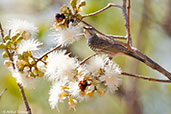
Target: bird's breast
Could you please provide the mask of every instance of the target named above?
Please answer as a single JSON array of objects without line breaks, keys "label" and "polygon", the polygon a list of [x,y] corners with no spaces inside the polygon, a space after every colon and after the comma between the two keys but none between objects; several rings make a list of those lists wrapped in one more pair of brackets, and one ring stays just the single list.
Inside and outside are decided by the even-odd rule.
[{"label": "bird's breast", "polygon": [[103,43],[104,42],[100,40],[102,39],[99,39],[97,35],[93,35],[93,36],[87,39],[88,46],[94,51],[97,52],[101,52],[102,50],[103,49],[99,48],[100,45],[101,47]]}]

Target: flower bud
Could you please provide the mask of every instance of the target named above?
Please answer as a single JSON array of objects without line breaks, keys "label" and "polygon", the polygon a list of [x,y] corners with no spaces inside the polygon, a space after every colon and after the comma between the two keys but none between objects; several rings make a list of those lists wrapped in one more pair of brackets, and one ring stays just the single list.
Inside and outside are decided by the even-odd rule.
[{"label": "flower bud", "polygon": [[25,40],[29,40],[31,37],[31,33],[29,32],[24,32],[22,36],[24,39]]},{"label": "flower bud", "polygon": [[0,42],[0,49],[5,49],[6,48],[4,44],[5,43]]},{"label": "flower bud", "polygon": [[69,95],[65,92],[64,92],[60,94],[59,95],[60,98],[67,97]]},{"label": "flower bud", "polygon": [[88,97],[92,98],[94,95],[94,91],[90,91],[92,92],[88,92],[87,95]]},{"label": "flower bud", "polygon": [[39,77],[43,77],[44,76],[44,72],[40,71],[38,71],[38,75]]},{"label": "flower bud", "polygon": [[21,36],[17,38],[16,41],[17,44],[21,42],[23,40],[23,36],[22,38]]},{"label": "flower bud", "polygon": [[5,35],[4,38],[5,42],[6,41],[10,39],[8,35]]},{"label": "flower bud", "polygon": [[105,92],[105,90],[103,89],[99,90],[98,88],[97,93],[99,96],[100,97],[104,96]]},{"label": "flower bud", "polygon": [[16,33],[14,36],[13,35],[11,39],[14,41],[19,37],[20,33]]},{"label": "flower bud", "polygon": [[5,44],[6,47],[10,47],[11,43],[10,39],[9,41],[8,39]]},{"label": "flower bud", "polygon": [[78,102],[76,100],[71,98],[72,97],[69,97],[69,101],[68,104],[69,104],[71,108],[75,108],[75,104]]},{"label": "flower bud", "polygon": [[5,59],[4,64],[6,67],[10,67],[12,63],[10,60],[6,60]]},{"label": "flower bud", "polygon": [[6,51],[5,50],[2,54],[3,59],[4,58],[8,58],[8,55]]}]

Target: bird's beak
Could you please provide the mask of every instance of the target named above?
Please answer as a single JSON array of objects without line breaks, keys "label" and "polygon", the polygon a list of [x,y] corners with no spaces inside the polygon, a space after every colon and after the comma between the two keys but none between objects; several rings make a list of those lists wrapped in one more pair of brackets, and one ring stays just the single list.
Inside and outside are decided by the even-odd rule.
[{"label": "bird's beak", "polygon": [[84,34],[87,39],[91,37],[91,35],[89,31],[91,30],[89,30],[85,28],[84,27],[83,32]]}]

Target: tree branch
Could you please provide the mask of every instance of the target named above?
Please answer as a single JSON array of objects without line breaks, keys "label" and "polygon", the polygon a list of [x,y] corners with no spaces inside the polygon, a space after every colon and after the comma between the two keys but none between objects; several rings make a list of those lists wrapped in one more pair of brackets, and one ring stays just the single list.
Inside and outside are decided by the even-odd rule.
[{"label": "tree branch", "polygon": [[122,72],[121,75],[132,77],[145,80],[157,82],[170,83],[171,83],[171,80],[164,80],[152,78],[148,78],[148,77],[135,74],[125,73],[127,72]]},{"label": "tree branch", "polygon": [[128,0],[128,8],[127,6],[128,14],[128,18],[127,16],[128,24],[128,45],[132,46],[132,41],[131,36],[130,32],[131,34],[130,29],[130,14],[131,2],[132,1]]},{"label": "tree branch", "polygon": [[[121,75],[123,75],[136,78],[150,81],[159,82],[167,83],[171,83],[171,80],[164,80],[153,78],[149,78],[146,76],[145,76],[134,74],[123,72],[121,72]],[[89,56],[83,60],[81,61],[80,65],[84,64],[86,62],[91,58],[98,54],[99,53],[95,53],[95,54]]]},{"label": "tree branch", "polygon": [[52,52],[60,48],[62,45],[60,45],[51,50],[45,53],[39,58],[37,59],[35,63],[30,66],[33,66],[39,62],[40,61],[44,62],[42,60],[42,59]]},{"label": "tree branch", "polygon": [[[132,41],[130,33],[130,0],[128,0],[128,5],[127,9],[126,10],[127,3],[126,2],[127,0],[123,0],[122,10],[124,18],[125,27],[127,39],[127,44],[129,45],[129,49],[132,45]],[[127,15],[127,10],[128,8],[128,13]]]},{"label": "tree branch", "polygon": [[[109,52],[112,55],[121,54],[125,54],[134,58],[142,62],[153,69],[158,71],[164,75],[169,79],[171,80],[171,73],[169,72],[161,66],[151,59],[142,53],[137,49],[133,47],[132,46],[132,41],[130,33],[130,4],[130,0],[128,0],[128,7],[126,7],[127,6],[126,3],[127,0],[123,0],[122,10],[124,18],[126,33],[127,43],[126,43],[119,41],[111,39],[111,37],[102,33],[95,28],[91,25],[81,19],[77,18],[80,21],[87,25],[92,27],[96,33],[101,34],[98,36],[100,40],[101,39],[107,39],[102,41],[104,41],[103,44],[99,44],[95,43],[97,48],[101,49],[102,53],[104,50],[107,50],[109,55]],[[122,48],[123,49],[118,49],[118,46],[121,46]],[[100,12],[105,11],[103,10],[99,10]],[[128,8],[128,12],[127,12],[127,8]],[[103,46],[106,45],[106,47]],[[104,52],[105,54],[106,52],[106,51]],[[102,35],[103,36],[99,36],[101,35]],[[100,13],[99,11],[98,13]],[[110,42],[110,46],[109,44]],[[128,13],[128,16],[127,14]]]},{"label": "tree branch", "polygon": [[112,4],[114,3],[109,3],[108,5],[101,9],[93,13],[87,14],[88,15],[83,15],[82,18],[83,19],[87,17],[93,16],[102,12],[110,8],[111,7],[115,7],[123,9],[122,8],[120,5]]},{"label": "tree branch", "polygon": [[78,18],[78,17],[75,16],[76,19],[81,22],[88,26],[90,26],[98,33],[104,36],[109,38],[120,39],[126,40],[128,38],[126,36],[122,36],[114,35],[107,35],[101,32],[91,25],[83,20]]},{"label": "tree branch", "polygon": [[82,65],[83,64],[91,58],[97,55],[97,53],[94,54],[89,56],[83,60],[81,61],[80,65]]},{"label": "tree branch", "polygon": [[4,31],[1,24],[0,22],[0,28],[1,36],[4,43],[4,38],[3,40],[4,36]]},{"label": "tree branch", "polygon": [[[7,53],[9,58],[12,63],[12,66],[15,70],[15,66],[13,62],[13,58],[11,53],[10,53],[8,49],[5,49],[5,50]],[[0,22],[0,29],[2,40],[5,44],[4,35],[4,31]]]},{"label": "tree branch", "polygon": [[22,85],[18,83],[18,86],[23,99],[26,109],[27,113],[30,114],[31,114],[31,108],[29,106],[26,96],[24,92],[23,86]]},{"label": "tree branch", "polygon": [[[136,59],[142,62],[153,69],[156,70],[164,75],[169,79],[171,79],[171,73],[169,72],[164,68],[151,59],[147,56],[142,53],[137,49],[131,46],[126,43],[112,39],[104,35],[103,36],[97,35],[93,36],[95,37],[91,37],[97,40],[91,40],[94,42],[91,42],[93,47],[102,51],[100,51],[100,52],[111,55],[112,56],[114,56],[118,54],[122,54],[127,55]],[[92,27],[91,32],[93,32],[94,27],[93,29]],[[84,27],[84,29],[89,29],[85,27]],[[94,34],[97,34],[95,33],[96,31],[94,30]],[[97,41],[98,40],[100,41]]]},{"label": "tree branch", "polygon": [[[18,86],[20,90],[22,96],[26,109],[27,113],[30,114],[31,114],[31,108],[30,108],[27,100],[24,92],[23,87],[22,85],[18,83]],[[14,70],[16,69],[14,63],[13,64],[13,59],[12,54],[7,50],[9,49],[4,50],[6,51],[8,55],[11,62],[12,62],[12,66]],[[4,35],[4,31],[0,22],[0,29],[2,40],[5,44]]]},{"label": "tree branch", "polygon": [[78,20],[84,23],[85,25],[90,26],[94,28],[96,32],[102,35],[110,38],[119,39],[125,39],[123,40],[127,39],[127,36],[112,35],[110,34],[108,35],[104,34],[95,28],[91,25],[84,21],[82,20],[87,17],[93,16],[102,12],[112,7],[117,7],[122,9],[122,7],[118,5],[111,3],[108,4],[108,5],[98,11],[96,11],[96,12],[85,15],[84,14],[80,20],[79,18],[75,16],[77,19]]},{"label": "tree branch", "polygon": [[131,49],[128,48],[129,52],[130,50],[129,54],[131,54],[131,56],[142,62],[153,69],[156,70],[164,75],[169,79],[171,80],[171,73],[169,72],[164,68],[151,59],[147,56],[140,52],[138,49],[131,47]]},{"label": "tree branch", "polygon": [[52,52],[60,48],[62,45],[60,45],[58,46],[53,49],[49,51],[44,54],[38,59],[36,60],[39,61],[43,59],[43,58]]},{"label": "tree branch", "polygon": [[7,88],[5,88],[0,94],[0,100],[4,94],[7,90]]},{"label": "tree branch", "polygon": [[[108,4],[108,5],[101,9],[93,13],[92,13],[85,15],[82,16],[81,20],[87,17],[93,16],[102,12],[112,7],[114,7],[121,8],[123,13],[125,26],[126,34],[126,36],[121,36],[109,35],[105,35],[106,36],[111,38],[126,39],[127,39],[127,44],[130,46],[128,47],[129,49],[132,45],[132,41],[130,31],[130,12],[131,2],[132,1],[128,0],[128,7],[126,7],[127,5],[127,0],[123,0],[123,4],[122,6],[111,3]],[[103,32],[102,34],[100,31],[100,34],[104,35]],[[98,32],[99,34],[99,31],[95,31]],[[128,9],[128,13],[127,11]]]}]

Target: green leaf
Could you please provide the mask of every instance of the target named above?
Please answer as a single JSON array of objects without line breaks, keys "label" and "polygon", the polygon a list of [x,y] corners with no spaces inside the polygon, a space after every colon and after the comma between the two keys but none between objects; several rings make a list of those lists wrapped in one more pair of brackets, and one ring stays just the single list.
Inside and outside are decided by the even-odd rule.
[{"label": "green leaf", "polygon": [[0,42],[0,49],[5,49],[7,47],[3,44],[5,43]]},{"label": "green leaf", "polygon": [[18,44],[19,43],[23,40],[23,37],[18,37],[15,42]]},{"label": "green leaf", "polygon": [[86,2],[85,1],[81,1],[79,4],[78,8],[79,8],[86,5]]},{"label": "green leaf", "polygon": [[63,6],[60,10],[60,12],[65,14],[66,13],[72,13],[71,9],[67,6]]},{"label": "green leaf", "polygon": [[77,18],[81,19],[83,17],[79,14],[77,14]]},{"label": "green leaf", "polygon": [[31,56],[32,54],[32,52],[31,51],[27,51],[23,53],[23,56],[26,58]]},{"label": "green leaf", "polygon": [[10,39],[8,35],[5,35],[4,40],[6,41]]},{"label": "green leaf", "polygon": [[6,51],[5,50],[2,54],[3,59],[4,58],[8,58],[8,55]]},{"label": "green leaf", "polygon": [[14,42],[17,38],[18,36],[19,38],[20,33],[17,33],[11,38]]},{"label": "green leaf", "polygon": [[37,72],[38,77],[43,77],[44,76],[44,72],[43,72],[39,70]]},{"label": "green leaf", "polygon": [[9,41],[8,39],[5,44],[6,47],[10,47],[11,43],[10,39]]},{"label": "green leaf", "polygon": [[71,0],[70,3],[73,8],[76,8],[77,2],[77,0]]}]

